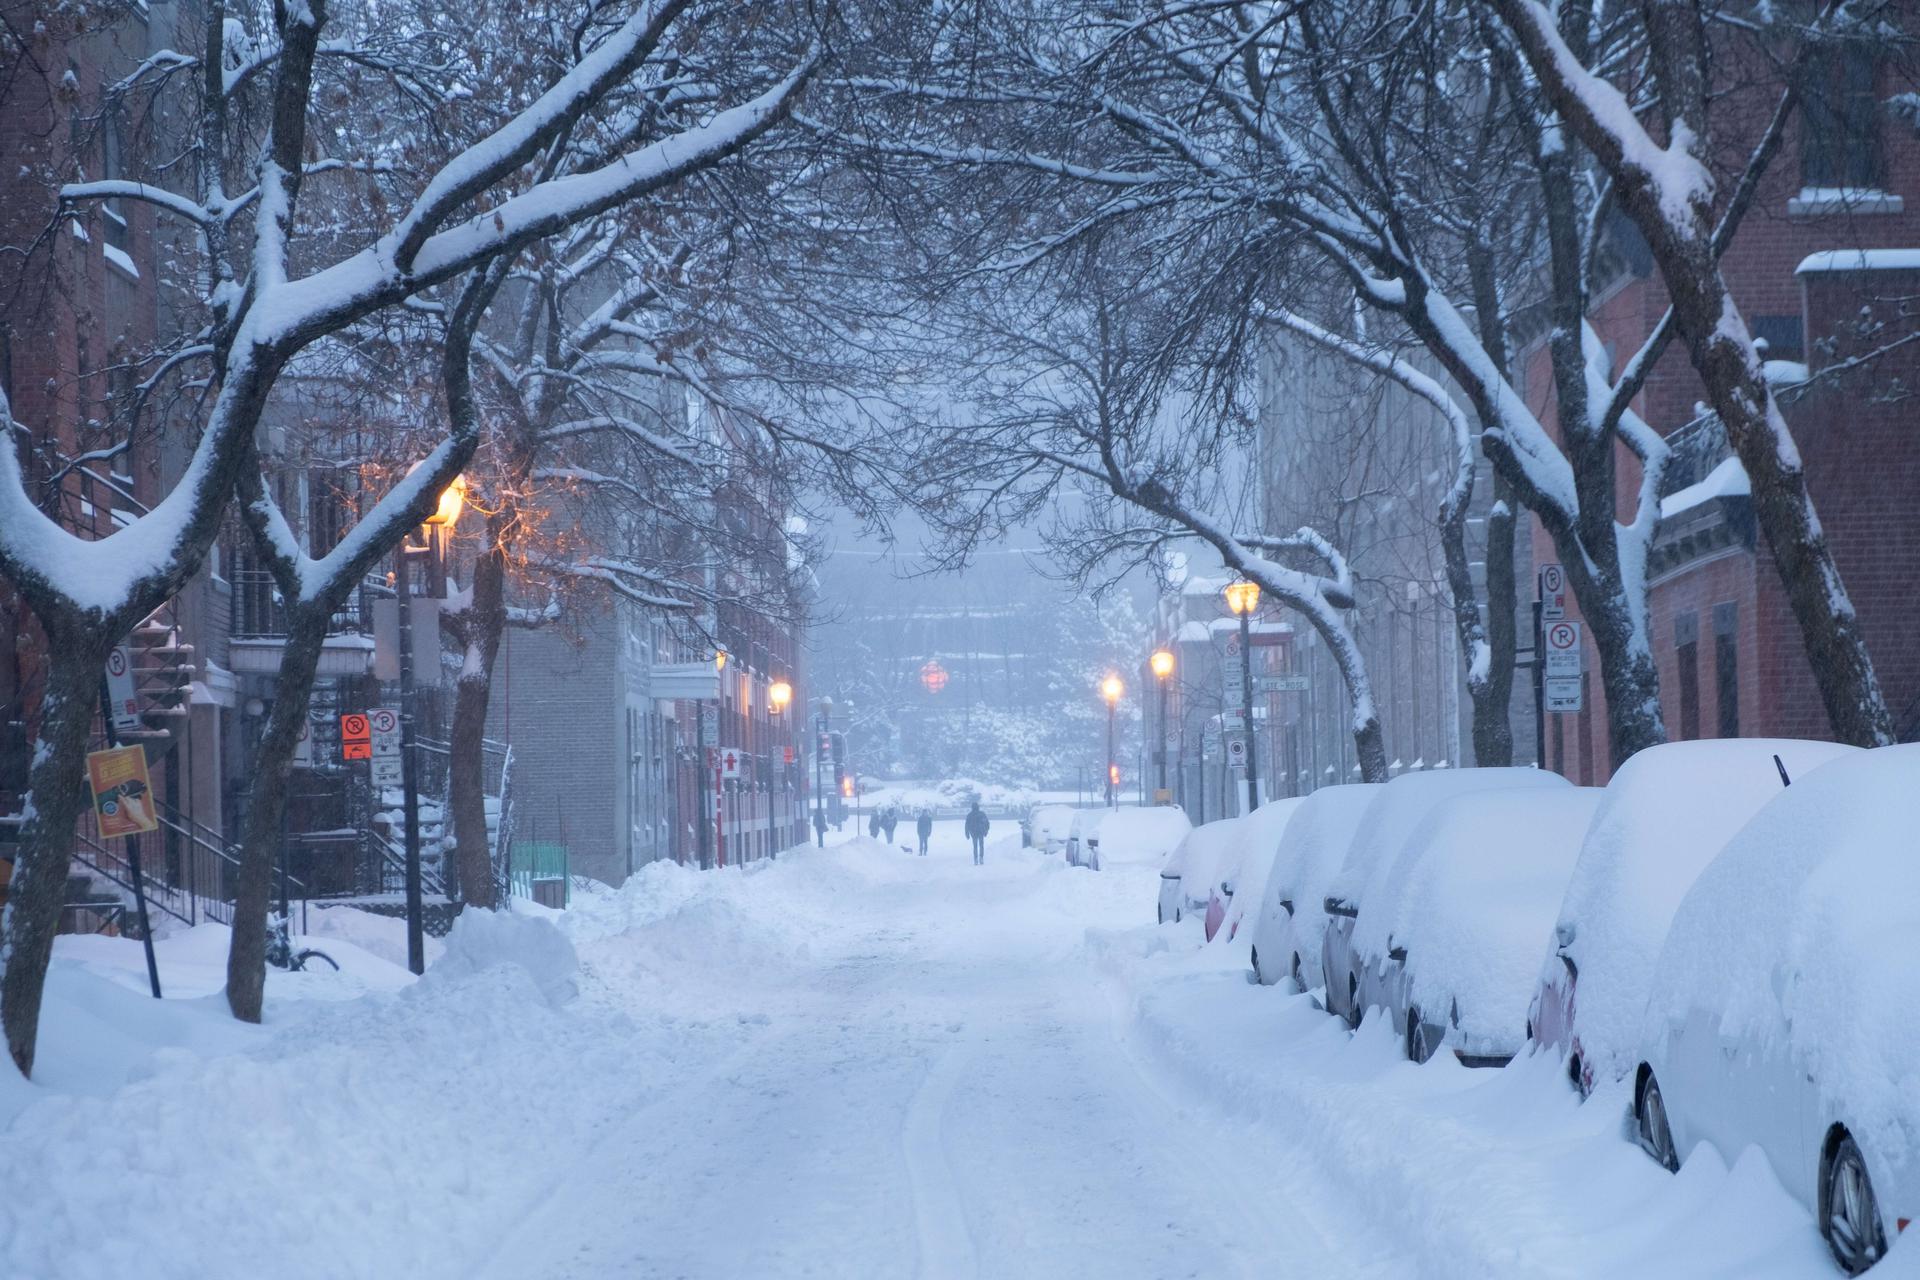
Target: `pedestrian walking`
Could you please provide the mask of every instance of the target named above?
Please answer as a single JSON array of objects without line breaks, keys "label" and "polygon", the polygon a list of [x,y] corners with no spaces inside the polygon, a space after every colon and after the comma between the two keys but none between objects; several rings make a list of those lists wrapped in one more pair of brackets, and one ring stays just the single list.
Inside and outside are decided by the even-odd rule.
[{"label": "pedestrian walking", "polygon": [[965,833],[971,839],[974,865],[982,865],[984,861],[984,841],[990,827],[990,821],[979,805],[979,801],[975,799],[965,819]]},{"label": "pedestrian walking", "polygon": [[933,818],[930,810],[924,808],[919,812],[916,822],[916,828],[918,839],[918,851],[920,856],[927,856],[929,843],[933,825]]},{"label": "pedestrian walking", "polygon": [[877,810],[874,814],[870,815],[869,824],[869,833],[872,838],[879,839],[881,828],[881,820]]},{"label": "pedestrian walking", "polygon": [[893,840],[898,818],[897,810],[890,805],[883,811],[881,818],[881,824],[886,842],[890,844]]},{"label": "pedestrian walking", "polygon": [[827,826],[827,821],[822,808],[816,808],[813,815],[813,821],[819,843],[824,847],[824,837]]}]

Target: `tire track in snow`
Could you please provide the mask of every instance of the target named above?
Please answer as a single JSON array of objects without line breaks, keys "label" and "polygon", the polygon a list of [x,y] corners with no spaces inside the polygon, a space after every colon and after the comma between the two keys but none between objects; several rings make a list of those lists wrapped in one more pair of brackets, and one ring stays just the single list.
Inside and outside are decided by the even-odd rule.
[{"label": "tire track in snow", "polygon": [[951,1098],[976,1049],[962,1043],[941,1052],[912,1101],[903,1125],[903,1147],[912,1190],[918,1248],[917,1274],[927,1280],[970,1280],[979,1274],[975,1246],[948,1153],[944,1134],[945,1118]]}]

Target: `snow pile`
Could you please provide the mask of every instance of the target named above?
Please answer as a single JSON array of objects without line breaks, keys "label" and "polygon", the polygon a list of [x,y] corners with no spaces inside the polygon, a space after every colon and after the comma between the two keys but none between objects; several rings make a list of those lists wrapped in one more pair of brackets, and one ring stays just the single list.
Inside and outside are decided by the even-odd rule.
[{"label": "snow pile", "polygon": [[558,1008],[578,994],[576,979],[579,962],[573,945],[564,932],[550,920],[519,912],[463,911],[447,937],[445,953],[423,978],[423,982],[437,984],[458,981],[503,968],[523,970],[548,1006]]},{"label": "snow pile", "polygon": [[1100,841],[1100,858],[1103,866],[1130,865],[1158,865],[1193,827],[1183,809],[1172,806],[1139,807],[1122,806],[1106,812],[1092,832]]},{"label": "snow pile", "polygon": [[[1361,822],[1380,791],[1381,784],[1352,784],[1321,788],[1306,798],[1288,823],[1268,886],[1259,904],[1251,945],[1270,958],[1260,971],[1263,981],[1277,981],[1289,965],[1283,958],[1297,952],[1301,956],[1302,974],[1309,989],[1322,985],[1321,945],[1327,922],[1323,904],[1332,882],[1344,865]],[[1292,915],[1282,904],[1293,902]]]},{"label": "snow pile", "polygon": [[[1619,1078],[1632,1068],[1641,1015],[1654,982],[1654,959],[1681,900],[1695,879],[1745,821],[1782,790],[1773,757],[1779,754],[1796,786],[1819,767],[1857,749],[1826,743],[1761,738],[1666,743],[1643,751],[1628,759],[1610,781],[1577,863],[1556,923],[1555,937],[1571,937],[1563,949],[1578,969],[1573,1027],[1586,1065],[1595,1080]],[[1541,969],[1543,981],[1557,979],[1563,968],[1551,940]]]},{"label": "snow pile", "polygon": [[1457,1008],[1458,1026],[1452,1045],[1474,1055],[1511,1055],[1525,1042],[1525,1024],[1541,947],[1547,938],[1602,792],[1589,788],[1511,788],[1444,801],[1432,814],[1430,836],[1388,905],[1393,943],[1405,947],[1410,998],[1429,1023],[1440,1022]]},{"label": "snow pile", "polygon": [[1719,1036],[1766,1044],[1782,1034],[1834,1114],[1847,1124],[1872,1162],[1890,1157],[1911,1167],[1920,1150],[1920,1070],[1914,1055],[1914,1027],[1920,1024],[1920,968],[1913,941],[1920,933],[1920,861],[1913,856],[1913,837],[1920,828],[1920,744],[1863,752],[1809,773],[1771,800],[1700,875],[1679,905],[1657,965],[1658,980],[1648,1005],[1645,1034],[1658,1038],[1697,1008],[1719,1019]]},{"label": "snow pile", "polygon": [[1190,830],[1168,856],[1161,872],[1163,879],[1179,879],[1179,903],[1184,912],[1193,913],[1204,910],[1210,896],[1231,873],[1243,850],[1247,827],[1246,819],[1230,818],[1206,823]]}]

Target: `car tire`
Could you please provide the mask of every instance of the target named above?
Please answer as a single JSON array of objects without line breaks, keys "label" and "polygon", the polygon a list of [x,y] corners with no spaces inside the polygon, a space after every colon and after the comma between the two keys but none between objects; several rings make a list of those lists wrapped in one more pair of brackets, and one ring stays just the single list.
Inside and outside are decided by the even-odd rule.
[{"label": "car tire", "polygon": [[1156,911],[1158,924],[1165,924],[1165,919],[1164,904],[1157,904]]},{"label": "car tire", "polygon": [[1873,1266],[1886,1253],[1887,1245],[1871,1180],[1862,1155],[1851,1135],[1843,1132],[1828,1159],[1820,1193],[1821,1231],[1838,1265],[1849,1275],[1859,1275]]},{"label": "car tire", "polygon": [[1426,1042],[1426,1037],[1422,1028],[1421,1014],[1418,1005],[1412,1005],[1407,1009],[1403,1043],[1403,1049],[1409,1061],[1416,1064],[1424,1064],[1431,1056],[1431,1050]]},{"label": "car tire", "polygon": [[1351,1029],[1357,1031],[1362,1023],[1362,1011],[1359,1006],[1357,992],[1357,977],[1350,974],[1349,979],[1348,1003],[1346,1010],[1346,1019]]},{"label": "car tire", "polygon": [[1256,983],[1266,986],[1261,969],[1257,946],[1253,946],[1250,957]]},{"label": "car tire", "polygon": [[1679,1165],[1663,1096],[1656,1078],[1648,1070],[1636,1092],[1635,1105],[1636,1135],[1643,1150],[1666,1170],[1677,1172]]},{"label": "car tire", "polygon": [[1300,954],[1296,951],[1291,954],[1290,975],[1296,987],[1302,992],[1306,990],[1303,977]]}]

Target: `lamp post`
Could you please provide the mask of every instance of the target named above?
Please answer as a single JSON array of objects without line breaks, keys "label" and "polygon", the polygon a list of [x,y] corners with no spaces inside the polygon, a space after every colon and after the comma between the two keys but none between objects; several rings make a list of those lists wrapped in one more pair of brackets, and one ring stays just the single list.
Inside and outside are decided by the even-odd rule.
[{"label": "lamp post", "polygon": [[411,602],[414,597],[412,559],[426,557],[431,577],[437,582],[443,571],[442,559],[445,541],[464,508],[465,480],[457,475],[441,493],[436,510],[423,521],[424,545],[416,547],[404,538],[395,554],[395,576],[401,713],[400,717],[404,839],[404,884],[407,919],[408,968],[417,976],[424,972],[424,932],[417,752],[417,699],[414,670]]},{"label": "lamp post", "polygon": [[822,695],[817,701],[817,736],[815,756],[815,825],[818,847],[823,848],[826,825],[824,800],[823,771],[824,759],[830,747],[829,725],[833,702],[831,697]]},{"label": "lamp post", "polygon": [[1246,760],[1247,809],[1250,813],[1259,806],[1256,746],[1252,701],[1249,619],[1259,604],[1259,586],[1254,582],[1242,580],[1226,585],[1224,592],[1229,608],[1238,617],[1242,676],[1242,707],[1247,745]]},{"label": "lamp post", "polygon": [[[783,733],[774,736],[789,739],[782,746],[790,746],[791,722],[783,717],[792,699],[792,685],[784,680],[776,680],[768,687],[768,701],[770,714],[779,718]],[[785,838],[781,833],[782,826],[773,819],[774,802],[770,792],[768,800],[768,819],[770,835],[768,842],[769,857],[777,857],[777,845]],[[784,760],[781,773],[783,803],[780,807],[785,811],[790,805],[792,775],[790,765]],[[782,818],[790,822],[790,814],[782,813]],[[769,743],[768,752],[770,767],[772,747]]]},{"label": "lamp post", "polygon": [[1167,747],[1168,729],[1167,706],[1169,678],[1175,667],[1175,656],[1167,649],[1158,649],[1150,656],[1150,668],[1158,683],[1158,730],[1159,740],[1156,751],[1158,761],[1157,792],[1167,793]]},{"label": "lamp post", "polygon": [[1117,762],[1115,754],[1115,708],[1124,691],[1123,683],[1117,675],[1110,674],[1102,682],[1101,693],[1107,704],[1108,710],[1107,741],[1106,802],[1108,807],[1117,807]]}]

